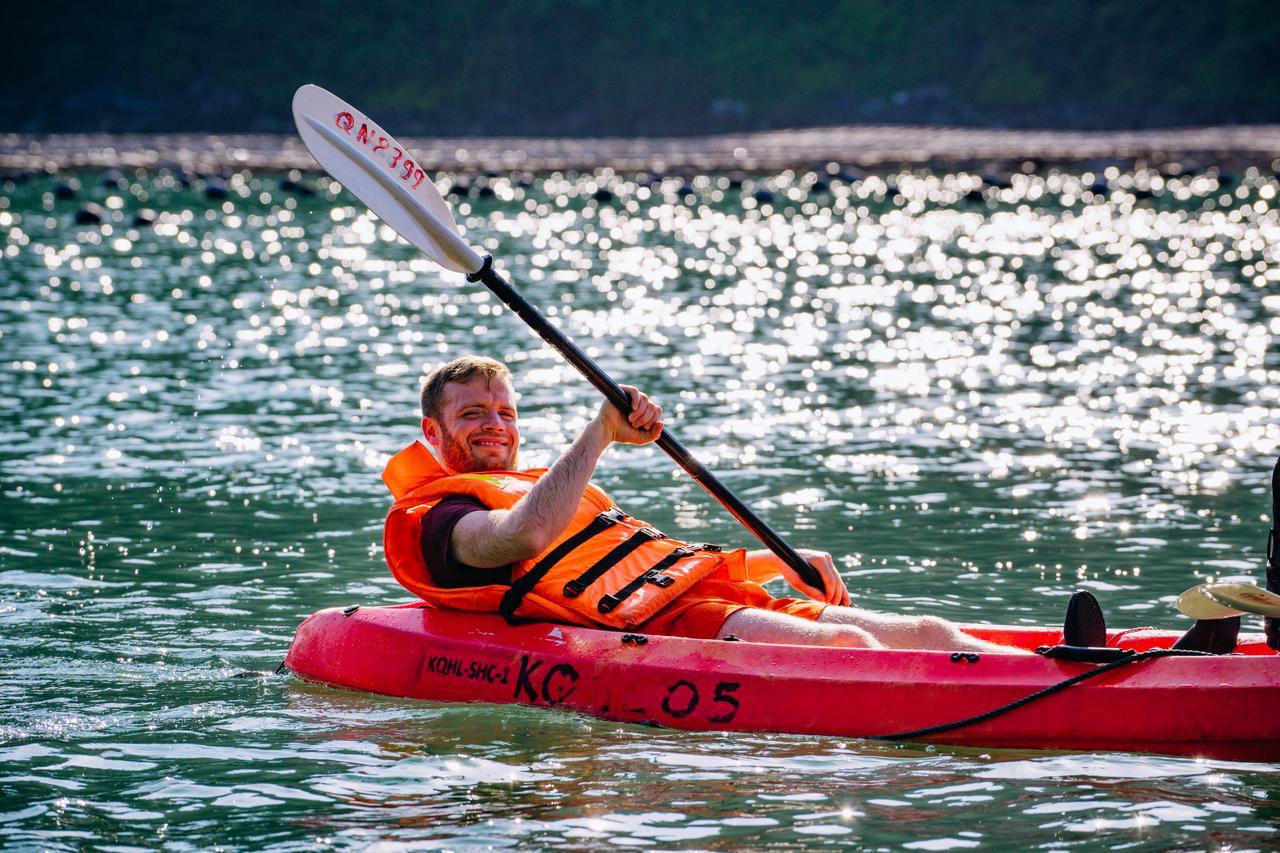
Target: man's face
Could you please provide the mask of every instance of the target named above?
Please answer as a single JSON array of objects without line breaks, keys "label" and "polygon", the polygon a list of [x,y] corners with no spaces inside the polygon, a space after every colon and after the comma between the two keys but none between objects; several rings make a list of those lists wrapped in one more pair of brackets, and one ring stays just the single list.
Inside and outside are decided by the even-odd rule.
[{"label": "man's face", "polygon": [[519,437],[514,391],[508,381],[477,376],[464,383],[452,382],[444,387],[440,419],[423,418],[422,424],[425,437],[445,469],[452,473],[463,473],[517,469]]}]

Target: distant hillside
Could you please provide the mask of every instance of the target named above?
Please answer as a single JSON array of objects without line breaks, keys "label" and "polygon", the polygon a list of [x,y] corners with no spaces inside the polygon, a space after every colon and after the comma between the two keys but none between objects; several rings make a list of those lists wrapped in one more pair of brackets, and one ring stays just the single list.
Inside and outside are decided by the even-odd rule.
[{"label": "distant hillside", "polygon": [[43,3],[18,5],[4,14],[9,71],[0,93],[0,131],[289,131],[289,96],[302,81],[324,84],[408,133],[440,135],[671,135],[868,122],[1091,129],[1280,122],[1280,14],[1262,0],[1209,3],[1147,0],[997,0],[973,3],[852,0],[686,4],[631,0],[494,0],[485,4],[310,1],[306,3]]}]

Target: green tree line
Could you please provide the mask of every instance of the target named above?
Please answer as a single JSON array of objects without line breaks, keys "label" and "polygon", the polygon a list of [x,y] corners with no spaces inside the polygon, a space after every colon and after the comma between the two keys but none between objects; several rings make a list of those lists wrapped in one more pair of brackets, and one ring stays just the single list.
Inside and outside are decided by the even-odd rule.
[{"label": "green tree line", "polygon": [[507,0],[405,4],[383,0],[252,3],[225,0],[198,5],[151,2],[28,4],[7,12],[9,75],[0,91],[1,131],[288,131],[291,92],[304,81],[320,83],[412,134],[640,135],[697,134],[741,129],[888,122],[1063,128],[1113,128],[1280,121],[1280,16],[1262,0],[1211,3],[1146,0],[995,0],[971,3],[853,0],[684,4],[651,0]]}]

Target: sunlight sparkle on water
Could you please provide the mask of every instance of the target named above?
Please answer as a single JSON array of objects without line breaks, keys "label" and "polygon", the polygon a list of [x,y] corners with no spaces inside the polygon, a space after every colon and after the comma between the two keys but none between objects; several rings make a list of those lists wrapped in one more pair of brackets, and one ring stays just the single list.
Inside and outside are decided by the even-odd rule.
[{"label": "sunlight sparkle on water", "polygon": [[[214,178],[154,170],[103,183],[99,174],[0,179],[0,338],[5,438],[0,596],[13,668],[0,735],[10,786],[39,805],[3,815],[4,838],[54,846],[84,827],[111,826],[120,846],[265,846],[261,828],[342,846],[484,843],[518,846],[794,846],[824,839],[856,847],[1059,846],[1071,838],[1108,845],[1274,847],[1264,769],[1145,755],[1035,756],[786,737],[643,731],[539,710],[411,704],[229,674],[271,672],[300,619],[315,608],[405,599],[382,558],[383,463],[418,434],[417,383],[435,365],[468,351],[505,357],[517,377],[525,465],[549,464],[600,405],[589,385],[485,292],[434,266],[329,179],[237,172],[221,177],[225,195],[206,194]],[[671,431],[797,546],[832,551],[856,601],[976,623],[1051,624],[1076,585],[1099,592],[1111,623],[1182,627],[1172,597],[1203,579],[1256,579],[1266,537],[1266,473],[1279,447],[1280,222],[1274,173],[1112,169],[994,176],[924,171],[842,176],[833,171],[730,175],[582,174],[438,176],[467,238],[616,379],[643,387],[665,404]],[[651,447],[611,449],[594,476],[620,504],[675,536],[728,545],[752,544],[734,522]],[[77,224],[77,204],[99,204],[101,224]],[[997,817],[975,832],[974,803]],[[333,825],[310,822],[319,804],[332,809]],[[57,199],[53,185],[65,178],[77,200]]]}]

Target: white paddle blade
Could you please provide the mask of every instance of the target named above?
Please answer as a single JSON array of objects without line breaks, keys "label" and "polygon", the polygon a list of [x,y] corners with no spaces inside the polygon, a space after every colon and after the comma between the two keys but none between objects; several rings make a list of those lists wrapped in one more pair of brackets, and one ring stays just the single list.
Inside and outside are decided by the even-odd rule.
[{"label": "white paddle blade", "polygon": [[308,84],[298,89],[293,100],[293,113],[302,141],[323,168],[399,234],[441,266],[457,273],[479,272],[484,260],[459,236],[453,214],[426,173],[404,147],[361,112],[321,87]]},{"label": "white paddle blade", "polygon": [[1248,583],[1224,583],[1207,584],[1205,591],[1207,595],[1222,604],[1247,613],[1280,618],[1280,596],[1267,590]]},{"label": "white paddle blade", "polygon": [[1194,619],[1220,619],[1240,615],[1244,612],[1237,610],[1222,603],[1209,595],[1206,589],[1209,585],[1202,584],[1185,591],[1175,600],[1175,606],[1180,613]]}]

